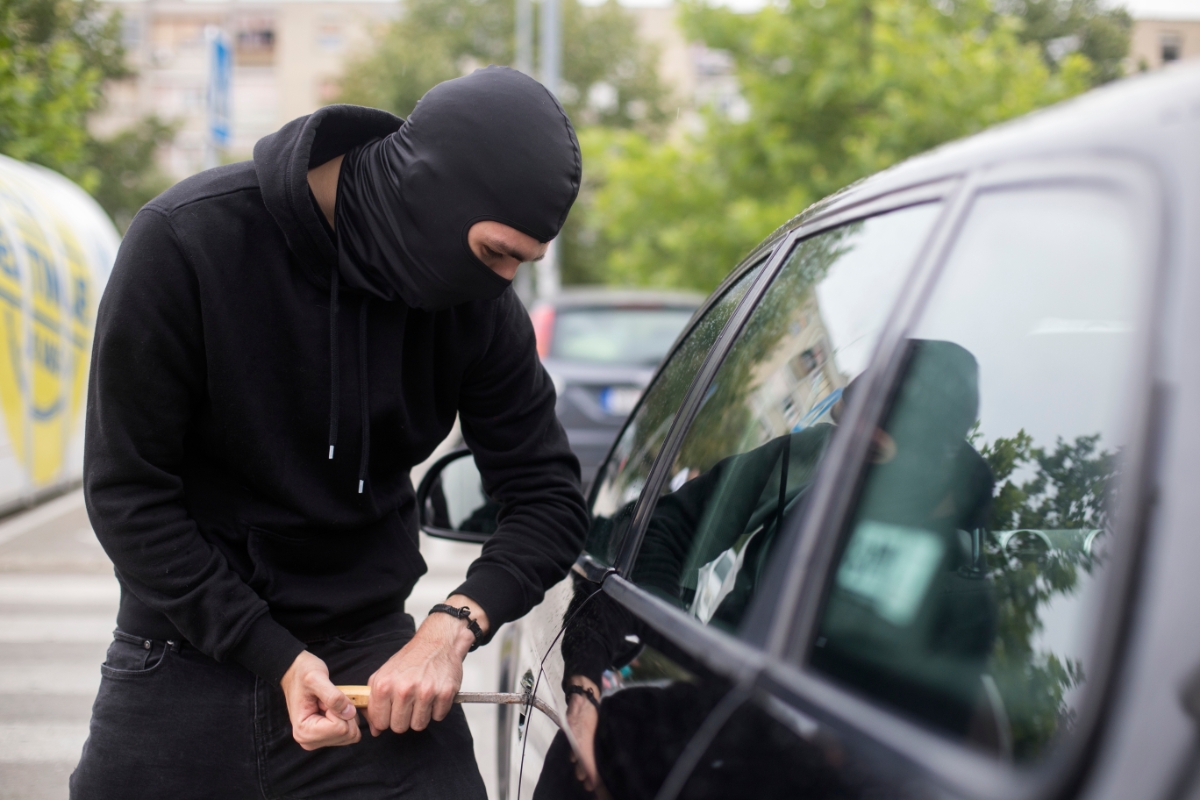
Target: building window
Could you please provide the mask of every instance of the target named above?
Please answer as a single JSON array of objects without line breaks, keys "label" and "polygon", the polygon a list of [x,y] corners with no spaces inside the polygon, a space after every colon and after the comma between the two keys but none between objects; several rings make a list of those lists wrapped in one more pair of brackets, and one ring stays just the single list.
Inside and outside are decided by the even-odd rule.
[{"label": "building window", "polygon": [[1182,53],[1182,36],[1176,32],[1164,32],[1160,38],[1160,44],[1161,60],[1164,65],[1179,60]]},{"label": "building window", "polygon": [[245,18],[240,20],[237,29],[235,48],[235,61],[240,66],[267,66],[272,64],[274,60],[275,39],[274,20],[267,18]]}]

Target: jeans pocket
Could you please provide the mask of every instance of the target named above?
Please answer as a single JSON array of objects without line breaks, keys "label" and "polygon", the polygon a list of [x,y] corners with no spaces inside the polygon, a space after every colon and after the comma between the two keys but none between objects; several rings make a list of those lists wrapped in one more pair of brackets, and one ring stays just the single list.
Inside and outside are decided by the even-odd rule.
[{"label": "jeans pocket", "polygon": [[129,679],[153,674],[161,667],[168,647],[166,643],[141,638],[116,630],[113,641],[108,649],[105,662],[101,666],[102,676],[115,679]]}]

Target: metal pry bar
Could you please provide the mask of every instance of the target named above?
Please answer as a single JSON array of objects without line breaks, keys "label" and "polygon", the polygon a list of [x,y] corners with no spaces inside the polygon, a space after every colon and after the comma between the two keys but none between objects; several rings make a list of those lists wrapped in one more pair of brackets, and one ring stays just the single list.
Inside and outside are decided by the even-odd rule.
[{"label": "metal pry bar", "polygon": [[[526,693],[484,692],[459,692],[454,699],[454,703],[482,703],[502,705],[521,705],[534,707],[547,716],[558,728],[563,729],[563,724],[555,710],[543,701]],[[369,703],[370,695],[370,686],[337,686],[349,698],[356,708],[365,709]]]}]

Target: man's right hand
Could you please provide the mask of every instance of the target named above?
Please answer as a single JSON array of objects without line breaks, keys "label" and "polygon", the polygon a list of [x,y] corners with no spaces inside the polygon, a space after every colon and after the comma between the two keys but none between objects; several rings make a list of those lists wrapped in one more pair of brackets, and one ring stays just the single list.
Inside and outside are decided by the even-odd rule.
[{"label": "man's right hand", "polygon": [[309,751],[329,746],[349,745],[358,742],[361,737],[355,709],[347,697],[331,682],[326,664],[318,657],[307,651],[302,651],[282,678],[281,683],[295,740],[304,749]]}]

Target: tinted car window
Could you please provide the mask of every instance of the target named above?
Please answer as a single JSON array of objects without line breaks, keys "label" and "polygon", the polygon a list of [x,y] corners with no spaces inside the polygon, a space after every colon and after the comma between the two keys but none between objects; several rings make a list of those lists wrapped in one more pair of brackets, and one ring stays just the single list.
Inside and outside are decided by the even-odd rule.
[{"label": "tinted car window", "polygon": [[754,311],[718,371],[671,467],[669,484],[653,512],[631,579],[705,622],[735,628],[770,557],[775,534],[787,512],[801,503],[834,428],[833,417],[844,386],[864,367],[909,269],[940,208],[928,203],[868,219],[821,234],[798,244]]},{"label": "tinted car window", "polygon": [[611,564],[635,503],[687,390],[709,351],[734,310],[761,270],[761,262],[727,289],[694,326],[648,389],[643,401],[626,427],[598,476],[592,507],[592,523],[585,550],[599,561]]},{"label": "tinted car window", "polygon": [[568,308],[559,308],[556,314],[554,335],[550,349],[550,357],[588,363],[633,365],[653,367],[662,360],[694,312],[694,308]]},{"label": "tinted car window", "polygon": [[1130,213],[1119,196],[1077,187],[988,193],[976,200],[929,305],[906,345],[907,364],[901,385],[875,437],[863,488],[849,523],[843,552],[830,577],[829,595],[811,657],[813,665],[844,684],[957,739],[1019,762],[1036,758],[1057,734],[1069,729],[1089,674],[1092,636],[1097,626],[1114,479],[1119,473],[1121,445],[1118,399],[1128,380],[1137,289]]}]

